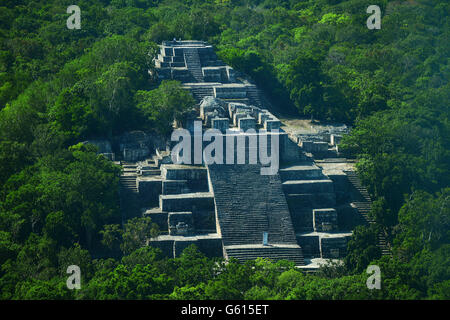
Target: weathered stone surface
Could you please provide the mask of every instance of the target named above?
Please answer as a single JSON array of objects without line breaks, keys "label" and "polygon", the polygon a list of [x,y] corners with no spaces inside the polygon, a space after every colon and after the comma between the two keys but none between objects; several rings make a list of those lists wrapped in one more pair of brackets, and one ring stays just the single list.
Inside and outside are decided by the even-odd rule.
[{"label": "weathered stone surface", "polygon": [[161,167],[161,174],[163,179],[168,180],[207,180],[207,170],[205,167],[197,166],[182,165],[172,164],[162,164]]},{"label": "weathered stone surface", "polygon": [[326,208],[328,209],[314,209],[313,212],[313,220],[314,230],[318,232],[332,232],[337,230],[338,228],[337,213],[335,209],[331,208]]},{"label": "weathered stone surface", "polygon": [[216,98],[229,99],[241,99],[246,97],[247,93],[246,89],[244,85],[235,84],[229,85],[215,86],[214,89],[214,95]]},{"label": "weathered stone surface", "polygon": [[281,122],[278,120],[266,119],[266,121],[264,123],[264,128],[267,130],[279,130],[281,126]]},{"label": "weathered stone surface", "polygon": [[335,236],[326,236],[320,238],[321,246],[322,258],[329,258],[333,259],[342,258],[347,254],[347,243],[351,236],[349,235],[339,235]]},{"label": "weathered stone surface", "polygon": [[88,141],[84,141],[83,144],[91,144],[97,147],[98,149],[98,153],[112,153],[112,150],[110,141],[106,140],[86,140]]},{"label": "weathered stone surface", "polygon": [[332,134],[330,136],[330,143],[335,146],[339,144],[340,144],[340,143],[342,139],[342,135]]},{"label": "weathered stone surface", "polygon": [[227,118],[216,118],[212,119],[212,128],[220,130],[223,133],[225,133],[228,128],[229,130],[229,119]]},{"label": "weathered stone surface", "polygon": [[252,245],[233,245],[224,247],[226,253],[229,257],[236,258],[238,261],[243,263],[250,260],[254,260],[261,257],[273,261],[277,261],[282,259],[294,262],[296,266],[304,265],[304,261],[303,256],[300,248],[297,244],[293,245],[287,244],[275,244],[267,246],[261,244],[257,245],[250,244]]},{"label": "weathered stone surface", "polygon": [[150,209],[144,209],[143,213],[143,217],[150,217],[152,221],[152,222],[157,224],[161,231],[168,231],[168,213],[164,211],[163,211],[159,208],[154,208]]},{"label": "weathered stone surface", "polygon": [[332,207],[336,205],[336,199],[334,193],[305,193],[303,194],[287,194],[286,198],[290,208],[292,207],[292,209],[305,207],[310,208],[327,208]]},{"label": "weathered stone surface", "polygon": [[246,105],[246,104],[234,102],[230,102],[229,104],[228,102],[228,115],[230,119],[233,119],[234,114],[238,112],[239,111],[241,111],[245,113],[245,111],[250,110],[249,106]]},{"label": "weathered stone surface", "polygon": [[214,208],[214,197],[211,193],[205,192],[203,193],[197,193],[177,195],[160,195],[160,207],[163,211],[174,212],[181,212],[187,209],[191,210],[194,206],[198,210],[211,210],[211,208]]},{"label": "weathered stone surface", "polygon": [[162,194],[168,195],[169,194],[176,194],[189,193],[193,191],[189,189],[188,182],[187,180],[163,180],[162,183]]},{"label": "weathered stone surface", "polygon": [[123,134],[119,141],[120,151],[125,161],[135,162],[141,160],[150,155],[150,151],[149,146],[151,143],[150,137],[146,133],[142,131],[134,131]]},{"label": "weathered stone surface", "polygon": [[158,205],[159,201],[159,196],[162,192],[162,183],[161,179],[153,179],[149,178],[139,177],[137,180],[137,185],[140,203],[142,207],[153,207]]},{"label": "weathered stone surface", "polygon": [[234,126],[238,126],[239,120],[239,119],[244,118],[245,118],[249,115],[245,112],[241,111],[238,111],[233,114],[233,122]]},{"label": "weathered stone surface", "polygon": [[294,194],[317,193],[334,193],[333,182],[327,179],[320,180],[292,180],[283,182],[283,190],[288,194]]},{"label": "weathered stone surface", "polygon": [[181,235],[185,236],[192,235],[194,230],[194,222],[192,212],[168,212],[168,221],[169,235]]},{"label": "weathered stone surface", "polygon": [[326,142],[320,142],[306,141],[302,141],[301,144],[301,146],[305,152],[327,152],[328,150],[328,143]]},{"label": "weathered stone surface", "polygon": [[206,112],[217,111],[219,117],[226,117],[228,112],[227,111],[227,107],[225,103],[221,100],[213,97],[208,96],[203,99],[200,104],[200,116],[203,120],[205,118],[205,114]]},{"label": "weathered stone surface", "polygon": [[247,116],[246,117],[240,118],[239,119],[239,124],[238,126],[241,131],[246,131],[249,129],[255,129],[256,127],[256,121],[253,117]]},{"label": "weathered stone surface", "polygon": [[302,248],[303,253],[305,257],[313,258],[322,256],[321,255],[320,250],[320,246],[319,235],[315,235],[308,234],[304,235],[297,235],[297,240],[299,244]]},{"label": "weathered stone surface", "polygon": [[281,168],[280,169],[280,174],[281,178],[285,181],[290,180],[309,180],[307,179],[317,180],[327,178],[323,174],[321,169],[312,163],[308,164],[304,164],[293,165]]},{"label": "weathered stone surface", "polygon": [[258,115],[258,124],[263,125],[264,125],[265,121],[270,118],[270,114],[266,112],[260,112]]},{"label": "weathered stone surface", "polygon": [[277,243],[296,244],[296,241],[286,201],[281,188],[281,182],[278,175],[264,176],[260,174],[261,165],[209,165],[208,168],[213,188],[218,216],[223,239],[225,245],[244,244],[260,244],[262,240],[262,233],[266,230],[269,234],[269,243]]},{"label": "weathered stone surface", "polygon": [[313,231],[313,219],[312,208],[293,207],[295,208],[290,208],[290,212],[293,225],[294,229],[296,233],[301,232],[309,232]]},{"label": "weathered stone surface", "polygon": [[203,67],[202,70],[205,83],[206,82],[221,82],[228,81],[227,67],[223,66],[218,66],[220,67]]},{"label": "weathered stone surface", "polygon": [[156,239],[151,239],[148,243],[149,246],[160,248],[165,256],[172,258],[177,257],[181,255],[184,249],[191,245],[196,245],[200,252],[204,253],[207,257],[222,257],[223,253],[222,240],[218,234],[203,234],[205,235],[185,236],[176,236],[166,235],[160,236]]}]

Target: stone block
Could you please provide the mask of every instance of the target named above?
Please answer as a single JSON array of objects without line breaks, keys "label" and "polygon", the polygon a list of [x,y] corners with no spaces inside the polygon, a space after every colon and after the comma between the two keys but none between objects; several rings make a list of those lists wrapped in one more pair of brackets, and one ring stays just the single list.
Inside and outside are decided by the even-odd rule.
[{"label": "stone block", "polygon": [[205,167],[195,166],[191,166],[171,164],[165,164],[161,166],[161,175],[164,180],[207,180],[207,170]]},{"label": "stone block", "polygon": [[187,247],[194,244],[194,245],[198,246],[198,240],[196,239],[191,239],[189,238],[184,240],[176,239],[174,242],[174,257],[179,257]]},{"label": "stone block", "polygon": [[190,193],[191,191],[188,185],[188,184],[187,180],[163,180],[162,183],[162,194],[168,195],[169,194],[175,194]]},{"label": "stone block", "polygon": [[223,133],[225,133],[228,128],[229,130],[229,119],[225,118],[216,118],[212,119],[212,128],[220,130]]},{"label": "stone block", "polygon": [[228,81],[231,82],[231,83],[236,81],[235,74],[235,72],[233,68],[229,67],[227,67],[227,73]]},{"label": "stone block", "polygon": [[241,99],[246,98],[247,94],[247,92],[244,86],[237,86],[239,85],[231,86],[227,86],[223,85],[225,86],[218,86],[214,87],[214,95],[216,98],[229,99]]},{"label": "stone block", "polygon": [[283,182],[283,190],[288,194],[295,194],[316,193],[334,193],[333,183],[331,180],[327,180],[323,179],[324,180],[291,180]]},{"label": "stone block", "polygon": [[195,193],[191,194],[171,195],[160,195],[159,199],[160,201],[160,207],[163,211],[172,212],[182,212],[186,210],[195,210],[200,211],[205,210],[209,210],[214,207],[214,198],[212,194],[208,193]]},{"label": "stone block", "polygon": [[192,212],[168,212],[168,221],[169,235],[180,235],[185,236],[192,235],[194,231],[194,223],[193,219]]},{"label": "stone block", "polygon": [[170,258],[174,258],[174,240],[172,239],[166,239],[162,240],[152,240],[148,242],[148,245],[155,248],[159,248],[162,252],[164,256]]},{"label": "stone block", "polygon": [[263,125],[264,125],[265,121],[270,118],[270,114],[264,112],[260,112],[258,115],[258,124]]},{"label": "stone block", "polygon": [[163,46],[161,49],[161,52],[163,56],[173,56],[174,54],[173,47],[167,47]]},{"label": "stone block", "polygon": [[198,243],[199,250],[207,256],[210,257],[221,257],[223,256],[223,252],[222,239],[218,237],[213,238],[213,237],[210,238],[207,237],[203,238],[199,238]]},{"label": "stone block", "polygon": [[347,250],[347,244],[350,237],[346,235],[340,236],[334,236],[330,237],[324,236],[320,238],[322,258],[327,259],[337,259],[345,257]]},{"label": "stone block", "polygon": [[228,114],[230,119],[233,119],[234,114],[236,113],[237,109],[244,109],[248,106],[244,105],[246,104],[234,102],[230,102],[229,104],[228,102]]},{"label": "stone block", "polygon": [[328,151],[328,143],[326,142],[305,141],[302,141],[301,144],[301,146],[305,152],[313,152],[311,153],[318,152],[324,152]]},{"label": "stone block", "polygon": [[312,232],[313,230],[312,208],[305,208],[293,207],[289,206],[290,211],[291,215],[292,224],[296,233],[301,232]]},{"label": "stone block", "polygon": [[331,134],[330,139],[330,141],[333,146],[338,146],[336,145],[340,144],[341,140],[342,140],[342,136],[341,135]]},{"label": "stone block", "polygon": [[239,122],[238,126],[241,131],[246,131],[249,129],[255,129],[256,125],[256,120],[252,117],[247,116],[243,118],[239,118]]},{"label": "stone block", "polygon": [[158,205],[159,201],[159,196],[162,192],[162,181],[157,179],[139,178],[137,180],[137,185],[140,202],[142,207],[153,207]]},{"label": "stone block", "polygon": [[180,47],[174,47],[173,50],[174,56],[177,56],[184,57],[184,49]]},{"label": "stone block", "polygon": [[160,210],[159,208],[154,208],[152,209],[144,210],[143,215],[143,217],[150,217],[152,222],[157,224],[161,231],[168,231],[168,213]]},{"label": "stone block", "polygon": [[320,245],[319,236],[317,235],[309,234],[305,234],[303,235],[298,235],[297,237],[297,241],[301,248],[302,248],[302,252],[305,257],[312,258],[316,258],[320,257]]},{"label": "stone block", "polygon": [[248,116],[247,113],[241,112],[237,112],[233,114],[233,122],[234,126],[238,126],[239,120],[241,118],[246,118]]},{"label": "stone block", "polygon": [[275,130],[279,130],[281,126],[281,122],[278,120],[267,119],[264,123],[264,128],[268,131]]},{"label": "stone block", "polygon": [[202,70],[203,75],[205,83],[206,82],[221,82],[225,79],[223,79],[223,74],[226,73],[226,67],[203,67]]}]

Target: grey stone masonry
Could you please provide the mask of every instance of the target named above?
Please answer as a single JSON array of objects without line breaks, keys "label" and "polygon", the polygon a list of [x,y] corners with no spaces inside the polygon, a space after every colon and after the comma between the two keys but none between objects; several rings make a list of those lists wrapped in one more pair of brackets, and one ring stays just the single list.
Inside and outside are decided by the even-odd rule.
[{"label": "grey stone masonry", "polygon": [[229,118],[233,119],[234,115],[235,114],[239,111],[238,110],[243,112],[244,113],[250,109],[248,105],[241,103],[232,102],[228,103],[228,110]]},{"label": "grey stone masonry", "polygon": [[226,67],[224,66],[220,66],[222,67],[203,67],[202,70],[205,83],[206,82],[220,82],[227,81],[227,76],[228,78]]},{"label": "grey stone masonry", "polygon": [[331,208],[326,208],[328,209],[314,209],[313,212],[313,218],[314,230],[318,232],[325,232],[336,231],[338,227],[337,222],[337,214],[336,210]]},{"label": "grey stone masonry", "polygon": [[161,166],[161,175],[164,180],[201,180],[207,178],[207,170],[205,167],[199,166],[180,165],[176,164],[165,164]]},{"label": "grey stone masonry", "polygon": [[278,244],[270,245],[266,246],[259,244],[261,245],[241,245],[225,246],[224,248],[229,258],[234,258],[243,263],[244,262],[255,259],[260,257],[274,261],[277,261],[283,259],[294,262],[296,266],[300,266],[304,265],[304,261],[301,249],[298,245]]},{"label": "grey stone masonry", "polygon": [[302,141],[301,144],[301,146],[305,152],[324,152],[328,151],[328,143],[326,142],[320,142],[306,141]]},{"label": "grey stone masonry", "polygon": [[169,235],[193,235],[193,230],[194,224],[193,219],[192,212],[169,212],[168,215],[168,219]]},{"label": "grey stone masonry", "polygon": [[331,134],[330,136],[330,140],[331,144],[335,146],[339,144],[340,144],[340,143],[342,139],[342,135]]},{"label": "grey stone masonry", "polygon": [[241,99],[246,97],[247,95],[247,91],[245,85],[237,84],[228,84],[230,85],[226,85],[216,86],[214,88],[214,95],[216,98],[235,99]]},{"label": "grey stone masonry", "polygon": [[234,126],[238,126],[239,122],[239,119],[244,118],[245,118],[249,115],[245,112],[241,111],[237,112],[236,111],[233,115],[233,122]]},{"label": "grey stone masonry", "polygon": [[347,254],[347,245],[349,238],[350,240],[351,235],[344,235],[340,236],[334,236],[332,237],[328,236],[320,237],[322,258],[329,258],[333,259],[342,258]]},{"label": "grey stone masonry", "polygon": [[321,257],[320,248],[320,244],[319,235],[313,234],[307,234],[305,235],[299,235],[297,236],[297,240],[299,244],[302,248],[303,254],[306,257]]},{"label": "grey stone masonry", "polygon": [[223,239],[225,245],[261,244],[263,231],[267,231],[269,235],[269,244],[297,244],[287,204],[281,186],[280,175],[266,176],[260,174],[261,165],[209,165],[208,167],[211,183],[215,197],[217,215]]},{"label": "grey stone masonry", "polygon": [[265,112],[261,112],[260,114],[259,112],[258,119],[258,124],[263,125],[264,125],[265,121],[270,118],[270,114],[269,114]]},{"label": "grey stone masonry", "polygon": [[247,116],[243,118],[240,118],[239,120],[239,124],[238,126],[241,131],[246,131],[249,129],[255,129],[256,127],[256,121],[253,117]]},{"label": "grey stone masonry", "polygon": [[278,120],[267,119],[264,123],[264,128],[267,130],[279,130],[281,126],[281,122]]},{"label": "grey stone masonry", "polygon": [[223,133],[225,133],[228,128],[229,130],[229,119],[227,118],[216,118],[212,119],[212,128],[220,130]]}]

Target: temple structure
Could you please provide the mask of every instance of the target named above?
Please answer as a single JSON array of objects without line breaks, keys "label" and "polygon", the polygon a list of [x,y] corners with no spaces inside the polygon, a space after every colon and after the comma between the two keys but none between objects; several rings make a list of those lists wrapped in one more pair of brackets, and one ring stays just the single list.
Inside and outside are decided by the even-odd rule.
[{"label": "temple structure", "polygon": [[[355,225],[372,222],[367,217],[367,212],[370,208],[370,198],[353,173],[352,165],[343,160],[339,164],[339,159],[318,161],[314,159],[314,150],[324,153],[340,142],[340,135],[329,135],[333,140],[324,141],[304,140],[283,131],[281,121],[270,112],[270,106],[262,104],[261,93],[256,86],[217,58],[211,45],[201,41],[165,41],[160,47],[160,53],[155,61],[158,79],[178,79],[186,89],[190,90],[197,101],[196,114],[182,125],[194,133],[195,121],[200,122],[202,133],[210,127],[221,131],[224,138],[237,139],[242,138],[247,142],[244,164],[238,164],[174,164],[171,155],[171,146],[166,149],[156,148],[151,158],[146,151],[139,161],[122,162],[124,173],[121,179],[121,194],[124,216],[129,217],[142,215],[151,217],[162,231],[160,236],[148,239],[148,245],[160,248],[167,256],[176,257],[190,244],[196,244],[205,255],[237,259],[242,262],[260,257],[276,260],[286,259],[307,270],[313,270],[327,259],[342,259],[346,254],[346,246]],[[261,169],[265,166],[259,161],[250,164],[249,158],[252,151],[250,140],[257,131],[257,139],[278,139],[280,166],[276,173],[271,175],[261,175]]]}]

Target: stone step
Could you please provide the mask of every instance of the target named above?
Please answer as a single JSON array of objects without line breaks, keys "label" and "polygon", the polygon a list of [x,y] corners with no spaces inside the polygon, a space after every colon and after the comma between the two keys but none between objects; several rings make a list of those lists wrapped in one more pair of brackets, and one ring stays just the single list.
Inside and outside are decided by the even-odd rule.
[{"label": "stone step", "polygon": [[286,199],[290,209],[301,207],[312,208],[321,208],[334,207],[336,204],[336,197],[334,193],[304,193],[302,194],[286,194]]},{"label": "stone step", "polygon": [[150,217],[152,221],[153,222],[157,224],[160,228],[162,230],[167,230],[168,228],[168,212],[163,211],[158,207],[154,207],[156,208],[144,209],[141,216],[146,217]]},{"label": "stone step", "polygon": [[334,193],[333,181],[328,179],[324,179],[322,180],[292,180],[286,181],[282,183],[284,192],[288,194],[316,193]]},{"label": "stone step", "polygon": [[195,206],[197,210],[205,210],[209,209],[214,208],[214,197],[212,193],[208,192],[200,192],[196,193],[183,194],[167,195],[160,195],[159,199],[160,203],[160,207],[163,211],[172,212],[177,212],[192,211],[192,207]]},{"label": "stone step", "polygon": [[164,195],[189,193],[190,190],[188,186],[188,181],[186,180],[163,180],[162,183],[162,194]]},{"label": "stone step", "polygon": [[238,245],[234,246],[225,246],[224,248],[228,258],[234,258],[243,263],[250,260],[254,260],[258,258],[265,258],[274,261],[282,260],[282,259],[294,262],[296,266],[305,265],[304,260],[301,248],[297,245],[288,246],[284,245],[271,245],[267,246],[257,245]]},{"label": "stone step", "polygon": [[160,176],[161,174],[161,170],[157,169],[153,169],[149,170],[140,170],[140,174],[143,176]]},{"label": "stone step", "polygon": [[318,167],[314,165],[293,165],[287,167],[281,168],[279,171],[282,181],[301,180],[324,179],[327,177],[323,175],[322,170]]},{"label": "stone step", "polygon": [[184,54],[186,65],[186,66],[191,73],[196,82],[203,82],[203,75],[201,67],[201,63],[197,48],[185,48],[184,50]]}]

